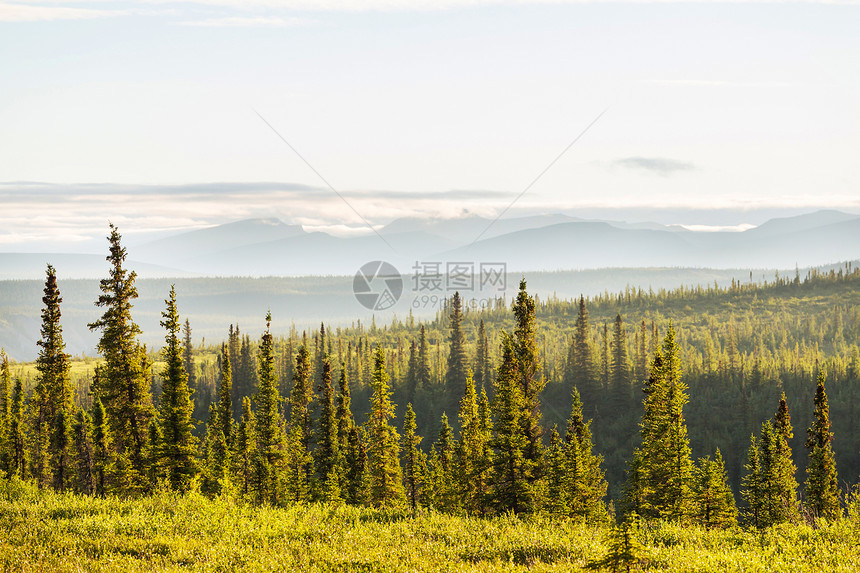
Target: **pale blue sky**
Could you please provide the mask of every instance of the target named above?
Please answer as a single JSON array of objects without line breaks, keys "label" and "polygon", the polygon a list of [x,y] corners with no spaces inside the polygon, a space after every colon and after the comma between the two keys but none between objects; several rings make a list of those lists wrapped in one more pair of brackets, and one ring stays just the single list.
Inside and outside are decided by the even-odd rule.
[{"label": "pale blue sky", "polygon": [[[0,182],[37,181],[59,184],[54,193],[79,194],[78,184],[183,184],[213,182],[286,182],[318,187],[321,181],[254,115],[255,108],[337,188],[352,195],[358,209],[375,224],[416,212],[497,214],[603,109],[607,114],[518,202],[517,208],[544,211],[609,206],[728,208],[792,207],[860,209],[860,5],[856,3],[685,3],[432,1],[406,2],[375,0],[361,4],[343,1],[53,2],[0,0]],[[110,216],[131,231],[199,226],[242,216],[270,214],[320,228],[361,223],[325,189],[303,197],[263,193],[165,206],[168,191],[130,201],[121,192],[97,203],[68,201],[59,209],[8,183],[0,185],[0,240],[7,245],[59,233],[67,238],[104,234],[104,221]],[[433,191],[488,190],[492,198],[433,201]],[[399,201],[372,195],[376,190],[422,193]]]}]

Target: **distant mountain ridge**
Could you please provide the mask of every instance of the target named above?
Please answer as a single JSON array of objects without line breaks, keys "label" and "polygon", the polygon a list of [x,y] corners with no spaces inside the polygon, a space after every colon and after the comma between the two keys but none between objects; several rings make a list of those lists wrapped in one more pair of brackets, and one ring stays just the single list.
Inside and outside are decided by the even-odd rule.
[{"label": "distant mountain ridge", "polygon": [[[417,263],[438,263],[443,270],[446,262],[504,262],[512,272],[648,266],[715,268],[787,268],[818,265],[860,257],[860,215],[828,210],[792,217],[772,219],[759,226],[742,232],[695,232],[676,225],[581,219],[560,213],[494,220],[476,216],[460,218],[410,218],[394,220],[372,234],[342,238],[322,232],[306,232],[300,225],[289,225],[276,218],[251,219],[180,233],[129,248],[129,265],[143,277],[192,276],[264,276],[351,275],[368,260],[387,260],[407,275]],[[46,262],[52,262],[61,277],[96,278],[104,275],[104,258],[94,255],[0,253],[0,279],[41,278]]]}]

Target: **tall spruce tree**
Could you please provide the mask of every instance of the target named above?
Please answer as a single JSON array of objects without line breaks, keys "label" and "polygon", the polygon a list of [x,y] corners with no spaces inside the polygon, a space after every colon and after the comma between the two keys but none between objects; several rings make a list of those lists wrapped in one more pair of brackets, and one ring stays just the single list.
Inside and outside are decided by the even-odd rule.
[{"label": "tall spruce tree", "polygon": [[570,515],[584,519],[588,522],[607,522],[609,513],[603,500],[606,495],[608,487],[602,467],[603,457],[593,453],[592,433],[590,427],[591,421],[584,420],[582,403],[577,389],[574,387],[571,413],[566,431],[564,453],[566,458],[567,506]]},{"label": "tall spruce tree", "polygon": [[841,516],[836,465],[832,444],[833,435],[829,415],[829,407],[824,385],[825,379],[823,371],[819,371],[814,402],[813,424],[807,431],[806,447],[809,451],[809,460],[807,468],[807,479],[805,485],[805,505],[811,516],[834,520]]},{"label": "tall spruce tree", "polygon": [[432,448],[428,463],[431,503],[437,510],[445,512],[455,512],[459,507],[459,499],[455,477],[455,452],[456,446],[452,429],[448,421],[447,415],[443,413],[441,417],[439,434]]},{"label": "tall spruce tree", "polygon": [[521,421],[526,441],[526,447],[523,453],[531,469],[527,476],[533,491],[537,491],[535,485],[540,476],[543,452],[542,439],[543,432],[541,424],[540,395],[546,382],[540,372],[541,364],[536,339],[535,301],[527,292],[525,278],[520,281],[518,295],[512,306],[516,325],[513,339],[519,383],[522,391],[523,403],[523,415]]},{"label": "tall spruce tree", "polygon": [[232,365],[230,353],[228,345],[222,343],[221,354],[219,361],[220,379],[216,394],[217,406],[217,413],[216,422],[224,437],[227,444],[232,445],[234,420],[234,412],[232,382]]},{"label": "tall spruce tree", "polygon": [[419,445],[422,439],[416,432],[416,423],[415,414],[410,402],[406,409],[402,434],[401,452],[404,484],[407,501],[414,515],[417,511],[418,506],[424,502],[423,490],[426,477],[426,455],[420,450]]},{"label": "tall spruce tree", "polygon": [[110,252],[107,258],[111,265],[109,278],[100,280],[101,294],[95,304],[105,309],[101,318],[88,327],[102,332],[97,348],[105,360],[97,369],[98,382],[93,391],[103,403],[119,462],[117,470],[121,472],[120,480],[127,490],[136,491],[146,487],[146,455],[149,421],[154,414],[148,376],[145,349],[137,340],[141,330],[131,317],[132,302],[138,295],[135,283],[136,273],[123,268],[128,251],[121,245],[121,236],[117,228],[111,224],[109,238]]},{"label": "tall spruce tree", "polygon": [[742,516],[746,523],[756,528],[760,528],[763,523],[763,490],[761,466],[761,461],[759,457],[760,449],[760,444],[756,436],[752,433],[749,447],[747,451],[747,458],[744,466],[745,474],[742,480],[741,496],[745,504]]},{"label": "tall spruce tree", "polygon": [[194,360],[192,336],[192,332],[189,319],[186,319],[184,324],[183,333],[184,338],[183,351],[183,357],[184,365],[188,379],[188,386],[193,394],[196,389],[197,384],[196,369]]},{"label": "tall spruce tree", "polygon": [[395,428],[389,422],[394,416],[394,405],[391,401],[391,394],[389,380],[385,365],[386,357],[382,347],[377,345],[373,357],[374,364],[371,385],[372,390],[371,409],[367,425],[368,441],[367,454],[369,470],[371,501],[375,506],[396,506],[402,503],[405,497],[402,481],[402,473],[399,461],[399,437]]},{"label": "tall spruce tree", "polygon": [[9,452],[7,448],[9,428],[11,421],[11,408],[12,402],[11,398],[12,386],[9,359],[4,351],[0,348],[0,476],[8,475],[10,463]]},{"label": "tall spruce tree", "polygon": [[316,497],[322,501],[331,502],[341,501],[342,465],[337,414],[334,392],[332,385],[332,375],[330,359],[327,352],[323,354],[321,365],[321,380],[322,390],[319,421],[316,433],[316,447],[314,456],[316,475]]},{"label": "tall spruce tree", "polygon": [[611,347],[611,377],[610,382],[611,404],[615,412],[621,411],[629,402],[631,386],[630,366],[625,327],[620,312],[615,317]]},{"label": "tall spruce tree", "polygon": [[489,433],[481,417],[482,413],[471,372],[467,372],[466,392],[460,403],[459,418],[461,439],[457,442],[455,471],[460,504],[467,512],[479,515],[485,515],[490,462],[489,457]]},{"label": "tall spruce tree", "polygon": [[196,440],[193,435],[194,423],[192,417],[194,407],[185,366],[184,350],[180,335],[181,324],[178,312],[175,289],[172,284],[168,297],[165,301],[166,307],[162,314],[161,326],[166,330],[165,343],[162,354],[165,365],[161,373],[163,381],[160,403],[160,444],[151,444],[151,448],[159,448],[160,458],[167,480],[173,490],[184,492],[189,490],[195,471]]},{"label": "tall spruce tree", "polygon": [[531,513],[536,509],[536,498],[534,485],[536,469],[532,461],[524,456],[529,444],[523,429],[525,425],[524,421],[525,401],[520,383],[519,370],[513,339],[508,333],[502,333],[501,349],[502,361],[496,373],[495,390],[492,405],[494,425],[494,431],[490,443],[492,450],[492,462],[489,493],[492,506],[499,513],[510,511],[516,514]]},{"label": "tall spruce tree", "polygon": [[635,451],[630,467],[626,500],[629,509],[645,517],[664,518],[683,521],[693,515],[692,479],[693,467],[682,407],[687,403],[686,386],[680,378],[680,367],[674,329],[671,322],[661,349],[656,350],[651,366],[651,372],[645,386],[644,412],[640,426],[641,444]]},{"label": "tall spruce tree", "polygon": [[33,395],[33,426],[31,431],[34,447],[32,455],[34,479],[41,485],[53,484],[55,488],[62,490],[67,486],[71,476],[69,468],[71,437],[71,424],[74,413],[73,391],[69,374],[70,368],[69,355],[65,353],[65,347],[60,319],[62,298],[58,287],[54,268],[48,264],[44,289],[41,332],[41,337],[37,342],[40,349],[36,362],[37,377]]},{"label": "tall spruce tree", "polygon": [[292,388],[290,395],[290,420],[288,432],[286,459],[287,469],[287,495],[290,500],[296,502],[309,502],[313,477],[313,460],[310,449],[313,432],[312,423],[313,377],[311,358],[308,348],[303,343],[297,355]]},{"label": "tall spruce tree", "polygon": [[481,319],[478,328],[476,344],[476,354],[474,370],[474,380],[477,388],[483,388],[491,382],[490,377],[489,343],[483,319]]},{"label": "tall spruce tree", "polygon": [[253,491],[258,503],[278,504],[279,500],[281,476],[284,456],[284,437],[281,423],[280,400],[275,369],[274,342],[270,329],[271,323],[271,311],[266,315],[266,330],[262,336],[258,356],[259,365],[258,376],[259,384],[255,398],[256,408],[256,423],[255,434],[257,441],[255,452]]},{"label": "tall spruce tree", "polygon": [[568,355],[566,378],[567,385],[578,387],[586,404],[596,405],[599,401],[599,391],[593,357],[592,336],[589,321],[589,315],[584,298],[581,295],[578,306],[578,313],[574,328],[573,338]]},{"label": "tall spruce tree", "polygon": [[463,318],[461,296],[456,291],[450,301],[449,327],[450,331],[450,346],[447,365],[446,380],[446,386],[452,413],[460,398],[465,393],[466,378],[468,366],[465,337],[462,324]]}]

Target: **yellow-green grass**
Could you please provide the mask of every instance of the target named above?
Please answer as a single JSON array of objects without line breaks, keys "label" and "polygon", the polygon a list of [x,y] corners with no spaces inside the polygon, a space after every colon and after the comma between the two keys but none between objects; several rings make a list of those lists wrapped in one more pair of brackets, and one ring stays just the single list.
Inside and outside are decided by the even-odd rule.
[{"label": "yellow-green grass", "polygon": [[[95,498],[39,490],[17,481],[0,483],[0,569],[24,571],[303,571],[578,571],[607,552],[609,531],[572,521],[535,517],[526,519],[504,516],[486,519],[458,517],[426,512],[414,517],[407,511],[316,505],[282,508],[260,507],[223,499],[210,500],[198,494],[178,495],[166,492],[139,499]],[[642,564],[644,571],[778,571],[823,572],[860,570],[859,528],[857,522],[846,520],[816,528],[804,525],[780,527],[761,533],[743,530],[713,531],[664,523],[643,525],[636,534],[647,547],[648,561]]]}]

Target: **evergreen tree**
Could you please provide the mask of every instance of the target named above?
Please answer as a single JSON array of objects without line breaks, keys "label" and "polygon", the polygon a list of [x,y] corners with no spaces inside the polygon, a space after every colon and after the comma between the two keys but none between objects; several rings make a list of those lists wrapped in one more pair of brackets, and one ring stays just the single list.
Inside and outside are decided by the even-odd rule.
[{"label": "evergreen tree", "polygon": [[[167,332],[162,353],[165,366],[161,373],[163,379],[160,403],[160,428],[157,428],[160,439],[160,449],[155,443],[151,443],[152,451],[157,451],[159,459],[170,487],[175,490],[183,492],[188,491],[195,472],[196,439],[192,434],[193,428],[191,391],[188,385],[188,378],[185,370],[184,349],[179,335],[181,326],[176,301],[175,287],[171,286],[165,309],[162,313],[161,325]],[[150,437],[155,440],[156,435]]]},{"label": "evergreen tree", "polygon": [[765,526],[789,521],[796,522],[799,518],[799,511],[797,494],[796,467],[792,458],[792,451],[788,441],[793,438],[790,414],[784,392],[773,421],[766,433],[763,429],[760,458],[762,467],[762,476],[761,480],[764,490],[764,511]]},{"label": "evergreen tree", "polygon": [[590,428],[591,422],[584,419],[582,412],[583,408],[578,391],[574,388],[572,408],[565,437],[565,446],[567,479],[567,504],[571,515],[582,518],[589,522],[605,522],[609,518],[603,499],[606,495],[608,486],[601,467],[603,458],[593,453],[592,434]]},{"label": "evergreen tree", "polygon": [[7,470],[8,476],[24,479],[27,474],[28,461],[26,455],[25,443],[27,439],[24,415],[24,393],[21,378],[16,378],[11,398],[11,404],[5,451],[8,457]]},{"label": "evergreen tree", "polygon": [[431,387],[431,374],[429,350],[426,334],[425,327],[422,323],[420,330],[418,349],[417,376],[417,390],[422,389],[426,391]]},{"label": "evergreen tree", "polygon": [[536,339],[535,306],[534,298],[528,295],[526,288],[526,282],[524,278],[520,281],[518,295],[512,306],[516,325],[513,338],[518,378],[522,393],[523,403],[523,412],[521,423],[526,441],[526,447],[523,453],[531,469],[526,475],[533,492],[537,491],[535,487],[542,467],[542,434],[540,403],[539,396],[545,385],[545,381],[540,374],[540,359]]},{"label": "evergreen tree", "polygon": [[346,456],[346,502],[352,505],[366,505],[370,500],[370,480],[366,439],[364,429],[358,426],[352,425],[348,432]]},{"label": "evergreen tree", "polygon": [[519,380],[519,372],[513,339],[506,333],[502,333],[502,361],[496,373],[495,392],[492,405],[494,424],[494,432],[490,442],[492,450],[492,466],[490,476],[490,496],[494,509],[500,513],[511,511],[516,514],[529,513],[535,510],[534,474],[535,470],[532,462],[524,456],[528,443],[523,428],[524,406],[525,402]]},{"label": "evergreen tree", "polygon": [[[259,355],[257,359],[258,366],[255,370],[254,347],[249,335],[244,335],[241,339],[236,352],[230,346],[232,372],[234,416],[236,420],[240,415],[239,406],[243,397],[255,395],[255,390],[259,391],[258,384],[262,384],[257,374],[259,366]],[[236,330],[238,336],[238,326]]]},{"label": "evergreen tree", "polygon": [[222,433],[228,445],[232,443],[234,415],[232,379],[232,370],[231,357],[229,351],[229,346],[222,344],[220,360],[220,379],[217,391],[217,416],[215,421]]},{"label": "evergreen tree", "polygon": [[443,413],[441,418],[439,436],[433,445],[428,465],[429,478],[431,486],[431,503],[438,510],[446,512],[453,512],[459,508],[457,486],[454,475],[455,463],[455,442],[452,429],[448,421],[447,415]]},{"label": "evergreen tree", "polygon": [[575,386],[580,389],[586,403],[591,404],[598,404],[599,395],[594,365],[591,332],[589,321],[589,315],[583,295],[579,301],[577,320],[575,321],[573,339],[569,352],[566,376],[566,382],[571,386]]},{"label": "evergreen tree", "polygon": [[479,323],[476,346],[476,355],[474,371],[474,379],[475,383],[478,388],[484,388],[486,384],[491,382],[489,375],[490,371],[489,343],[483,319],[481,319]]},{"label": "evergreen tree", "polygon": [[60,323],[62,298],[58,289],[55,269],[48,264],[44,289],[41,332],[41,338],[37,343],[40,349],[36,362],[37,377],[33,395],[33,425],[32,432],[34,447],[32,455],[33,463],[33,476],[40,486],[51,482],[57,489],[64,490],[69,479],[68,462],[70,457],[71,429],[71,420],[73,416],[73,391],[69,375],[70,367],[69,356],[66,352]]},{"label": "evergreen tree", "polygon": [[423,501],[423,488],[426,477],[426,456],[419,448],[422,437],[416,434],[416,423],[414,411],[410,402],[407,406],[403,425],[401,448],[403,474],[406,497],[414,516],[418,507]]},{"label": "evergreen tree", "polygon": [[743,515],[746,522],[756,528],[762,527],[763,521],[763,502],[764,494],[763,490],[761,466],[761,462],[759,458],[760,448],[759,442],[753,433],[747,453],[747,460],[744,466],[745,474],[742,480],[742,486],[741,495],[746,505]]},{"label": "evergreen tree", "polygon": [[188,386],[192,393],[193,394],[197,387],[197,382],[196,371],[193,354],[192,333],[190,321],[186,319],[183,332],[184,336],[183,357],[185,370],[188,377]]},{"label": "evergreen tree", "polygon": [[626,336],[626,330],[620,312],[615,317],[611,349],[611,377],[610,381],[612,406],[615,411],[620,411],[627,404],[630,394],[630,367]]},{"label": "evergreen tree", "polygon": [[251,490],[253,475],[253,466],[255,455],[256,436],[254,434],[256,423],[251,407],[251,400],[247,396],[242,398],[242,416],[236,434],[236,438],[234,442],[235,453],[233,457],[235,465],[235,472],[242,489],[243,496],[248,496]]},{"label": "evergreen tree", "polygon": [[74,460],[76,473],[75,488],[78,492],[89,495],[95,494],[95,487],[93,471],[93,449],[91,439],[91,424],[90,419],[86,412],[78,410],[76,414],[76,418],[72,429],[73,441]]},{"label": "evergreen tree", "polygon": [[274,346],[273,337],[270,331],[271,313],[266,315],[266,330],[261,339],[258,358],[259,364],[259,386],[255,397],[256,409],[256,424],[255,433],[257,441],[255,452],[254,477],[254,493],[258,503],[266,503],[277,504],[279,499],[278,485],[280,481],[284,454],[284,439],[281,420],[277,379],[275,371]]},{"label": "evergreen tree", "polygon": [[651,372],[645,386],[644,412],[640,426],[641,444],[636,450],[630,467],[627,496],[627,508],[647,517],[665,518],[683,521],[693,514],[692,483],[693,465],[690,456],[690,450],[683,413],[683,406],[687,402],[686,385],[680,380],[680,367],[674,329],[670,323],[662,348],[657,350],[651,366]]},{"label": "evergreen tree", "polygon": [[202,492],[216,497],[222,492],[222,488],[229,476],[230,462],[228,445],[219,422],[220,415],[217,403],[211,403],[209,410],[209,417],[206,425],[207,429],[203,447],[205,463],[202,486]]},{"label": "evergreen tree", "polygon": [[550,435],[550,444],[545,456],[546,466],[544,476],[546,492],[543,509],[552,515],[567,517],[570,513],[570,493],[568,489],[569,479],[569,471],[566,448],[564,443],[558,434],[557,427],[553,426]]},{"label": "evergreen tree", "polygon": [[317,497],[323,501],[332,502],[341,500],[342,466],[337,414],[334,393],[330,360],[327,353],[324,353],[321,365],[321,376],[322,392],[319,425],[316,438],[315,463],[317,486]]},{"label": "evergreen tree", "polygon": [[95,396],[93,406],[93,458],[94,488],[96,495],[103,496],[114,490],[115,454],[111,430],[105,409],[99,397]]},{"label": "evergreen tree", "polygon": [[290,395],[290,422],[288,431],[287,454],[286,458],[288,469],[287,485],[288,495],[291,500],[297,502],[309,501],[311,484],[313,476],[313,461],[310,451],[310,444],[313,432],[311,413],[311,406],[313,398],[313,379],[311,358],[306,345],[302,345],[297,355],[292,389]]},{"label": "evergreen tree", "polygon": [[819,371],[814,402],[814,417],[812,425],[807,431],[806,446],[809,450],[809,458],[805,488],[806,497],[805,504],[808,511],[814,516],[834,520],[841,516],[836,466],[832,444],[833,437],[829,415],[829,408],[824,385],[825,379],[823,371]]},{"label": "evergreen tree", "polygon": [[723,459],[719,449],[717,449],[713,460],[708,456],[699,460],[695,470],[694,482],[693,486],[696,504],[696,520],[708,529],[728,527],[735,524],[737,520],[737,510],[734,497],[728,484]]},{"label": "evergreen tree", "polygon": [[455,471],[461,505],[470,513],[484,515],[486,511],[486,499],[488,491],[489,465],[489,429],[482,418],[481,406],[479,402],[471,372],[467,372],[466,392],[460,403],[459,418],[462,438],[457,442]]},{"label": "evergreen tree", "polygon": [[7,447],[9,428],[11,421],[11,409],[12,401],[11,396],[12,388],[12,384],[10,371],[9,358],[1,348],[0,350],[0,476],[8,475],[10,468],[10,453]]},{"label": "evergreen tree", "polygon": [[446,385],[449,401],[454,400],[451,406],[455,405],[465,390],[468,361],[466,350],[465,336],[463,331],[462,322],[463,317],[462,310],[462,303],[459,292],[455,292],[450,302],[451,312],[449,316],[450,340],[450,349],[448,357],[446,380]]},{"label": "evergreen tree", "polygon": [[371,410],[367,424],[368,428],[368,444],[367,453],[370,482],[371,502],[376,506],[397,506],[404,500],[401,468],[399,462],[399,437],[395,428],[389,422],[394,416],[394,406],[390,399],[389,377],[385,367],[385,354],[381,346],[377,346],[374,355],[374,365],[371,385],[373,392],[371,399]]},{"label": "evergreen tree", "polygon": [[146,464],[145,453],[149,422],[154,413],[148,380],[145,349],[139,344],[137,338],[141,331],[131,317],[132,302],[138,295],[135,284],[136,272],[127,272],[123,265],[127,255],[126,249],[121,246],[121,236],[117,228],[111,224],[109,237],[110,253],[107,258],[111,265],[109,278],[100,280],[101,293],[95,305],[106,309],[100,320],[89,325],[90,330],[101,330],[102,334],[97,346],[105,361],[98,367],[98,385],[93,389],[103,403],[120,464],[116,468],[124,473],[120,481],[131,491],[145,486]]}]

